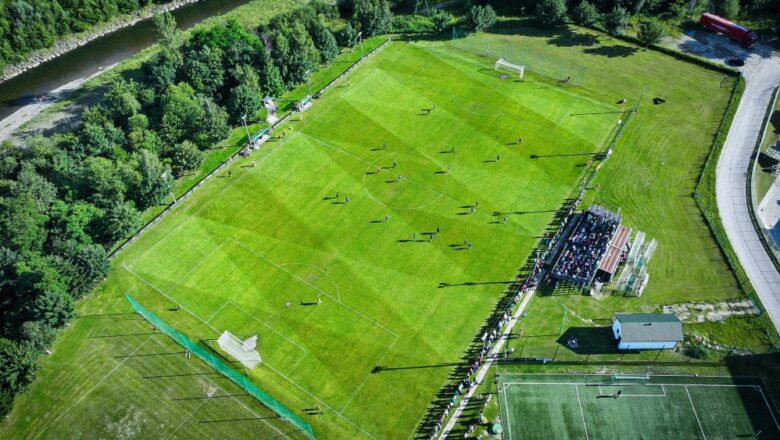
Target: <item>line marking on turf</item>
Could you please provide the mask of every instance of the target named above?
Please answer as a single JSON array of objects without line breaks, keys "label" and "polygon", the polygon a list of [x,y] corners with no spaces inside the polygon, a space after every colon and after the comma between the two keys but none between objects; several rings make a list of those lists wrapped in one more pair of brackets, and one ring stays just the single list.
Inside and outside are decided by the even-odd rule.
[{"label": "line marking on turf", "polygon": [[315,265],[304,263],[282,263],[278,266],[288,266],[295,265],[313,268],[314,269],[322,273],[326,277],[330,280],[336,290],[336,293],[339,301],[341,301],[340,290],[335,280],[323,269]]},{"label": "line marking on turf", "polygon": [[759,386],[756,386],[762,397],[773,420],[778,431],[779,434],[780,432],[780,424],[776,418],[775,413],[772,408],[764,392],[763,393],[763,388]]},{"label": "line marking on turf", "polygon": [[213,313],[207,318],[205,322],[209,322],[220,312],[228,305],[232,303],[231,302],[230,300],[226,300],[224,304],[221,306]]},{"label": "line marking on turf", "polygon": [[586,440],[588,440],[589,436],[586,423],[585,421],[584,412],[581,401],[580,394],[578,388],[578,386],[575,382],[575,389],[577,397],[583,425]]},{"label": "line marking on turf", "polygon": [[73,404],[66,409],[32,439],[36,439],[46,432],[61,418],[82,401],[82,400],[99,386],[110,376],[121,367],[139,350],[155,336],[151,335],[120,362],[88,390],[75,400]]},{"label": "line marking on turf", "polygon": [[171,439],[181,427],[185,425],[185,423],[191,419],[194,415],[208,400],[204,399],[187,417],[185,417],[175,430],[167,437],[167,439]]},{"label": "line marking on turf", "polygon": [[507,421],[507,431],[509,439],[507,440],[512,440],[511,428],[512,424],[510,420],[510,412],[508,406],[508,400],[506,394],[508,387],[502,383],[501,387],[504,397],[505,417]]},{"label": "line marking on turf", "polygon": [[[620,397],[667,397],[663,384],[660,385],[663,394],[632,394],[622,393]],[[624,385],[610,384],[599,384],[598,387],[600,396],[601,395],[611,394],[603,392],[602,386],[609,387],[620,387],[631,386],[633,385],[622,384]],[[654,387],[659,386],[655,384],[647,384],[645,385],[639,385],[637,386]]]},{"label": "line marking on turf", "polygon": [[[348,400],[338,413],[342,414],[351,403],[355,397],[371,377],[373,373],[369,372],[361,383],[354,391]],[[398,339],[397,335],[392,343],[388,346],[382,354],[377,360],[375,364],[380,365],[382,360],[385,356],[391,349]]]},{"label": "line marking on turf", "polygon": [[225,239],[215,246],[212,250],[207,253],[202,257],[188,270],[175,281],[172,285],[165,293],[170,293],[176,288],[180,287],[181,283],[186,280],[189,276],[205,263],[211,256],[221,249],[224,244],[229,240]]},{"label": "line marking on turf", "polygon": [[398,337],[398,334],[376,321],[370,318],[348,304],[342,302],[327,292],[314,285],[297,275],[293,273],[254,250],[237,241],[233,240],[236,245],[243,248],[257,257],[276,267],[302,283],[307,285],[313,289],[332,299],[337,303],[348,309],[367,321],[368,321],[379,327],[393,336]]},{"label": "line marking on turf", "polygon": [[701,432],[703,438],[706,440],[706,436],[703,429],[700,421],[698,417],[696,409],[688,389],[687,385],[685,386],[684,386],[686,393],[691,404],[696,420]]},{"label": "line marking on turf", "polygon": [[[321,399],[289,378],[289,377],[267,363],[264,363],[268,368],[308,395],[346,421],[374,440],[379,440],[360,425],[359,425],[347,417],[341,414]],[[176,303],[171,297],[167,295],[158,288],[138,274],[134,272],[123,263],[122,265],[127,271],[172,302]],[[184,306],[181,309],[186,311],[202,322],[216,332],[220,334],[219,330],[204,320],[199,316]]]},{"label": "line marking on turf", "polygon": [[[249,407],[245,404],[237,399],[235,395],[230,398],[252,414],[253,416],[267,424],[267,425],[286,438],[289,438],[289,436],[280,430],[263,417],[262,417]],[[227,395],[229,395],[229,393],[212,379],[206,375],[202,375],[202,379],[210,383]],[[185,362],[192,370],[198,373],[203,373],[196,370],[192,362]],[[155,341],[160,345],[164,347],[159,341]],[[216,377],[225,377],[220,374],[220,375]],[[203,363],[202,361],[199,362]]]}]

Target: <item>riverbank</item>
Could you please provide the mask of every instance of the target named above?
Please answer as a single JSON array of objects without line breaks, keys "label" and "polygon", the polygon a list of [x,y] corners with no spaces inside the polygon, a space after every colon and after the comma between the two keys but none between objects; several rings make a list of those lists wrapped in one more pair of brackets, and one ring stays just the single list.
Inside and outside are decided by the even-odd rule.
[{"label": "riverbank", "polygon": [[201,0],[175,0],[165,4],[154,4],[133,13],[121,15],[108,22],[99,25],[85,32],[69,35],[59,40],[51,47],[33,52],[25,62],[7,65],[0,76],[0,83],[6,81],[40,65],[100,38],[117,31],[134,25],[153,16],[155,13],[170,12],[187,5],[199,2]]}]

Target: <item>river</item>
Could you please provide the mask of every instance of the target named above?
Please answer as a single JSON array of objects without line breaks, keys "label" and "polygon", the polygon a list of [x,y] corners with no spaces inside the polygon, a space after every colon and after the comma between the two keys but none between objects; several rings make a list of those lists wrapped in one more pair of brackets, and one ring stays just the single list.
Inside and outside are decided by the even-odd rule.
[{"label": "river", "polygon": [[[35,101],[37,97],[77,79],[94,74],[103,67],[112,65],[128,58],[154,43],[154,32],[151,20],[145,20],[92,41],[82,46],[25,72],[0,84],[0,121],[22,107]],[[202,0],[198,2],[184,6],[172,12],[180,29],[187,29],[209,17],[221,14],[249,2],[249,0]]]}]

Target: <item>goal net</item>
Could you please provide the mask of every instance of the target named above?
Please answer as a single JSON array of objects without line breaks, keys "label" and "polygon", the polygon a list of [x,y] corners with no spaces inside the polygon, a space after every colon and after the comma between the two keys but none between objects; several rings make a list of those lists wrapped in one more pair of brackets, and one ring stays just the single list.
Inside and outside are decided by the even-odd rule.
[{"label": "goal net", "polygon": [[220,348],[242,364],[246,369],[251,369],[258,365],[261,361],[260,354],[256,351],[257,335],[243,341],[226,330],[218,339],[217,342]]},{"label": "goal net", "polygon": [[524,74],[525,66],[521,65],[513,64],[509,62],[502,58],[498,59],[494,66],[494,70],[506,69],[515,72],[519,78],[523,78]]}]

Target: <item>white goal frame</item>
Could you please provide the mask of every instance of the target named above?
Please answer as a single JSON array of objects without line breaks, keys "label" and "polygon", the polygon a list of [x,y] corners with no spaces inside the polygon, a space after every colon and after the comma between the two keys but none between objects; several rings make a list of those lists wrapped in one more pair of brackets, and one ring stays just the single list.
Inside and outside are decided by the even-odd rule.
[{"label": "white goal frame", "polygon": [[253,348],[256,336],[243,341],[226,330],[220,336],[217,341],[220,348],[242,364],[246,369],[252,369],[262,362],[262,360],[258,352]]},{"label": "white goal frame", "polygon": [[494,66],[494,70],[498,70],[502,68],[506,69],[511,70],[517,73],[520,79],[524,78],[525,66],[511,63],[500,57],[496,62]]}]

